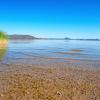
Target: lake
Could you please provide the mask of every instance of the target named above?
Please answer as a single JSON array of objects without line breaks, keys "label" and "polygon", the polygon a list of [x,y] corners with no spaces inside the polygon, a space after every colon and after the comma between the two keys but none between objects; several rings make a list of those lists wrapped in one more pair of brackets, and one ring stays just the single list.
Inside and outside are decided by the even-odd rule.
[{"label": "lake", "polygon": [[42,64],[55,63],[59,62],[70,63],[81,63],[77,61],[86,62],[90,63],[89,62],[93,64],[98,64],[95,66],[100,66],[100,41],[89,41],[71,40],[32,40],[33,41],[29,40],[25,41],[10,41],[8,47],[2,51],[5,51],[2,53],[1,49],[0,52],[0,63],[16,63],[33,64]]}]

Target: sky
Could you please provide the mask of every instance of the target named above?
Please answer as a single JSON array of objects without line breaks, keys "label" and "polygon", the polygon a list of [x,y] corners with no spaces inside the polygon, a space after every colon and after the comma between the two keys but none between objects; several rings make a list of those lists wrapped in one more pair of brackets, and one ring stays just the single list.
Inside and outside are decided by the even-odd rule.
[{"label": "sky", "polygon": [[53,37],[62,38],[66,37],[75,38],[100,38],[100,0],[0,0],[0,30],[2,30],[8,33],[9,34],[27,34],[32,35],[36,37],[48,37],[52,38]]}]

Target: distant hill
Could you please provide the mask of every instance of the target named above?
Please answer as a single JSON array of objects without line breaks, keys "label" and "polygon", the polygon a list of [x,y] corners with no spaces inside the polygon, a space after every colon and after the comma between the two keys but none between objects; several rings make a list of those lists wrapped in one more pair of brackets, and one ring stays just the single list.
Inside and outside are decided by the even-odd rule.
[{"label": "distant hill", "polygon": [[35,39],[44,40],[77,40],[90,41],[100,41],[100,39],[72,39],[67,37],[65,38],[37,38],[33,36],[29,35],[18,35],[14,34],[16,35],[8,35],[8,38],[11,40],[31,40]]},{"label": "distant hill", "polygon": [[27,40],[38,39],[36,37],[29,35],[8,35],[8,38],[12,40]]},{"label": "distant hill", "polygon": [[16,35],[8,35],[8,38],[11,40],[30,40],[34,39],[45,40],[64,40],[64,38],[37,38],[33,36],[29,35],[18,35],[14,34]]},{"label": "distant hill", "polygon": [[70,40],[72,39],[67,37],[63,39]]}]

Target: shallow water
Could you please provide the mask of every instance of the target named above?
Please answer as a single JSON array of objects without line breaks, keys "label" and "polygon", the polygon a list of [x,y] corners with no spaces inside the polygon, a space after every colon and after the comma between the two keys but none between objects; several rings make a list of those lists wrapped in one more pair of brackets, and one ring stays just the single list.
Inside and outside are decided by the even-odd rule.
[{"label": "shallow water", "polygon": [[2,58],[0,62],[3,63],[34,63],[38,63],[40,64],[44,62],[46,63],[53,62],[65,62],[64,60],[67,59],[66,61],[67,62],[71,59],[87,61],[93,61],[100,62],[100,41],[87,41],[65,40],[35,40],[31,41],[10,41],[8,47],[8,49],[5,54]]}]

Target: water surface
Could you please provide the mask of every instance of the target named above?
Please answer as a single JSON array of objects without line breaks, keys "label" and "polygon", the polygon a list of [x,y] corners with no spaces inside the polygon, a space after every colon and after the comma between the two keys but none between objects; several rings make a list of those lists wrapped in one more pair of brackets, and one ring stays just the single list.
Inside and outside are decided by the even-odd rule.
[{"label": "water surface", "polygon": [[[3,63],[28,63],[32,64],[36,63],[40,63],[40,64],[44,62],[44,63],[53,62],[60,62],[64,61],[64,62],[68,62],[70,60],[67,60],[68,59],[74,59],[84,61],[89,61],[100,62],[100,41],[86,41],[70,40],[35,40],[31,41],[31,40],[29,41],[10,41],[8,47],[8,49],[5,56],[2,56],[2,60],[0,62]],[[1,56],[1,51],[0,54]]]}]

